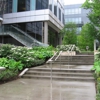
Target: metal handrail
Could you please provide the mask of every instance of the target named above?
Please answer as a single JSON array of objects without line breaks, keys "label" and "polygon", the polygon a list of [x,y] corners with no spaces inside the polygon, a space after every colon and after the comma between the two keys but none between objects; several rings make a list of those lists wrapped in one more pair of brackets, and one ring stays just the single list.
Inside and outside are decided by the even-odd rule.
[{"label": "metal handrail", "polygon": [[60,55],[61,55],[62,51],[60,51],[59,55],[55,58],[55,62],[57,60]]},{"label": "metal handrail", "polygon": [[52,62],[57,60],[60,55],[61,55],[62,51],[60,51],[58,56],[54,59],[56,60],[52,60],[56,55],[58,52],[58,50],[46,63]]},{"label": "metal handrail", "polygon": [[73,45],[71,51],[73,51],[73,50],[75,46],[76,45]]},{"label": "metal handrail", "polygon": [[51,60],[55,57],[58,52],[58,51],[45,63],[48,63],[54,60]]},{"label": "metal handrail", "polygon": [[40,42],[35,39],[29,35],[25,33],[25,32],[18,28],[12,25],[10,26],[18,31],[20,31],[20,32],[28,37],[33,40],[34,43],[32,44],[37,43],[39,45],[44,46],[48,46],[48,45]]}]

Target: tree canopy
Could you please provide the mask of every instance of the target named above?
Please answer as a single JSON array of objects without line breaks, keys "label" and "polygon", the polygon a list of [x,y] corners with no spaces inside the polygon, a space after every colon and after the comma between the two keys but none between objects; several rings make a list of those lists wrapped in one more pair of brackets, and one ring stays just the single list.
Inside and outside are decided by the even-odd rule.
[{"label": "tree canopy", "polygon": [[90,3],[90,0],[86,0],[84,4],[81,6],[86,9],[90,9],[90,13],[89,11],[88,17],[90,21],[90,23],[91,23],[93,27],[92,32],[93,30],[93,28],[95,32],[96,29],[96,33],[94,32],[93,33],[95,34],[91,34],[96,36],[94,37],[100,41],[100,0],[92,0]]},{"label": "tree canopy", "polygon": [[78,43],[78,45],[80,48],[81,49],[86,50],[86,46],[90,47],[89,48],[89,50],[93,50],[93,46],[95,45],[93,45],[96,31],[94,27],[91,23],[89,23],[85,24],[82,28],[81,33],[78,37],[77,39]]},{"label": "tree canopy", "polygon": [[77,34],[76,36],[77,31],[76,24],[72,22],[68,22],[70,23],[65,24],[64,28],[61,30],[61,34],[63,35],[63,43],[64,45],[69,44],[76,44],[77,42]]}]

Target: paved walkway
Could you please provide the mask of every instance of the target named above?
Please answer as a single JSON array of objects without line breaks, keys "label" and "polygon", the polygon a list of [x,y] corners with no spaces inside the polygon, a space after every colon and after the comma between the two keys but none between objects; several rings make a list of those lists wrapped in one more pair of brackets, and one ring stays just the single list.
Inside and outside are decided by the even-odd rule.
[{"label": "paved walkway", "polygon": [[[71,82],[73,81],[69,82],[65,82],[53,81],[52,88],[52,89],[51,89],[51,85],[50,81],[40,80],[24,79],[19,79],[15,81],[14,81],[1,85],[0,86],[0,100],[90,100],[95,100],[95,84],[92,82]],[[51,98],[51,90],[52,90],[52,99]]]},{"label": "paved walkway", "polygon": [[71,81],[55,81],[53,80],[51,85],[51,81],[49,80],[42,80],[38,79],[40,80],[30,79],[17,79],[19,80],[12,81],[5,84],[0,85],[0,100],[96,100],[95,97],[96,94],[95,89],[95,83],[93,82],[87,82]]}]

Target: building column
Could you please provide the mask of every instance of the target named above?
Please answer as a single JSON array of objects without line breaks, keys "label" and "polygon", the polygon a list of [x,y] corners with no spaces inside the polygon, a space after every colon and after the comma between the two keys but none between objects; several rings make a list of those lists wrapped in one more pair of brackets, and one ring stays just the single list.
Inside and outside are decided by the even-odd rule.
[{"label": "building column", "polygon": [[48,22],[44,22],[44,43],[47,44],[48,44]]},{"label": "building column", "polygon": [[17,12],[18,0],[13,0],[13,13],[16,12]]},{"label": "building column", "polygon": [[[60,35],[60,37],[59,37],[59,45],[62,45],[62,36]],[[59,33],[60,34],[60,33]]]}]

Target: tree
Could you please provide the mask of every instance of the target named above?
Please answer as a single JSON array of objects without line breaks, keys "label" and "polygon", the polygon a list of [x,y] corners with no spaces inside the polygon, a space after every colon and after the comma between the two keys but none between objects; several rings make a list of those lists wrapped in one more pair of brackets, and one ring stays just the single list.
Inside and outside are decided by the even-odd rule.
[{"label": "tree", "polygon": [[64,45],[69,44],[76,44],[77,42],[77,34],[76,36],[77,31],[76,24],[71,22],[70,22],[68,23],[67,23],[61,31],[61,33],[63,36],[63,43]]},{"label": "tree", "polygon": [[93,50],[93,45],[94,47],[93,43],[94,44],[95,35],[96,31],[95,27],[90,23],[85,24],[82,28],[81,33],[78,37],[78,46],[82,49],[86,50],[86,46],[89,46],[89,50]]},{"label": "tree", "polygon": [[100,42],[100,0],[92,0],[92,2],[89,1],[91,0],[86,0],[84,4],[81,6],[86,9],[90,9],[90,11],[88,15],[88,17],[90,21],[91,24],[95,27],[96,33],[94,34],[96,39],[98,39]]}]

